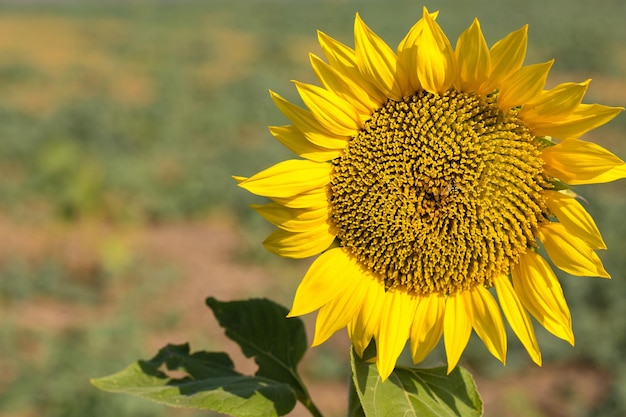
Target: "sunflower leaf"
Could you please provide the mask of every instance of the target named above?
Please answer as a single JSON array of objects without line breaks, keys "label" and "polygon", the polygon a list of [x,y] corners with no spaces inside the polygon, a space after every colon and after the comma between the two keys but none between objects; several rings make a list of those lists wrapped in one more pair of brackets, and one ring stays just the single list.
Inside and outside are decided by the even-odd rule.
[{"label": "sunflower leaf", "polygon": [[306,334],[303,323],[299,318],[286,318],[288,311],[285,307],[266,299],[253,299],[241,301],[222,302],[210,297],[206,301],[207,305],[211,308],[220,325],[225,329],[226,336],[236,342],[241,348],[246,357],[253,357],[258,366],[255,376],[261,377],[288,384],[295,390],[299,399],[305,400],[310,397],[296,370],[297,365],[303,356],[307,348]]},{"label": "sunflower leaf", "polygon": [[471,374],[463,368],[457,366],[449,375],[445,366],[428,369],[397,367],[385,382],[382,381],[375,364],[367,363],[356,355],[353,350],[351,363],[353,374],[354,385],[366,417],[389,417],[401,415],[408,417],[451,416],[478,417],[482,416],[483,406]]},{"label": "sunflower leaf", "polygon": [[168,345],[160,350],[153,359],[136,361],[120,372],[104,377],[90,380],[94,386],[105,391],[132,395],[170,406],[211,410],[239,417],[268,416],[281,416],[290,412],[295,405],[296,399],[295,392],[289,385],[266,378],[242,375],[235,370],[229,356],[222,352],[197,352],[190,354],[188,344],[181,345]]}]

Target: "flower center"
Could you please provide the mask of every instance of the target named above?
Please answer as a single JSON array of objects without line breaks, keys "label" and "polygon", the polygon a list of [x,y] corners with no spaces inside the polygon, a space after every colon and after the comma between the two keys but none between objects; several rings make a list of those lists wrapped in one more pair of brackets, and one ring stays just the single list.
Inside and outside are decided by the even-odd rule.
[{"label": "flower center", "polygon": [[450,90],[439,95],[422,91],[401,101],[390,100],[373,114],[335,162],[329,186],[330,220],[337,230],[340,244],[348,250],[362,266],[380,278],[388,289],[395,288],[421,295],[437,292],[448,294],[482,285],[490,287],[495,276],[509,273],[510,268],[529,247],[535,246],[538,224],[546,220],[547,210],[541,190],[550,187],[540,156],[541,144],[512,110],[506,113],[498,109],[496,99]]}]

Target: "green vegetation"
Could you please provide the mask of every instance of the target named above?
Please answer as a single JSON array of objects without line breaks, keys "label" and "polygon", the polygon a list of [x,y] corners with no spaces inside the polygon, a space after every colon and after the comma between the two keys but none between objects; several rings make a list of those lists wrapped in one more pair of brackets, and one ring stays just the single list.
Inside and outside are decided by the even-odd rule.
[{"label": "green vegetation", "polygon": [[[298,100],[289,80],[315,81],[308,65],[308,51],[319,53],[314,32],[319,28],[339,40],[350,41],[355,11],[391,44],[396,43],[422,12],[418,1],[354,1],[238,0],[166,2],[145,0],[133,2],[48,2],[0,6],[0,224],[2,233],[35,233],[16,249],[0,244],[0,416],[40,415],[47,417],[192,415],[132,399],[105,394],[89,386],[89,378],[108,374],[155,350],[145,342],[154,333],[175,330],[181,311],[168,311],[165,300],[183,274],[174,264],[156,263],[97,239],[95,255],[76,266],[72,254],[37,247],[38,230],[70,230],[78,224],[103,224],[115,230],[142,230],[175,223],[203,222],[208,218],[226,218],[244,225],[246,262],[262,262],[260,242],[268,229],[247,206],[254,199],[234,185],[231,175],[249,175],[290,155],[269,134],[266,125],[286,123],[271,101],[267,89],[272,89],[291,100]],[[593,78],[587,100],[618,106],[626,103],[625,1],[607,0],[601,3],[533,0],[502,5],[495,0],[427,2],[428,7],[446,10],[440,22],[452,40],[478,16],[489,42],[530,22],[529,62],[557,58],[551,83]],[[562,276],[577,339],[575,349],[541,332],[539,336],[545,363],[584,363],[607,373],[611,381],[607,394],[592,404],[581,404],[576,415],[617,417],[626,414],[626,365],[622,359],[626,340],[626,261],[624,250],[626,196],[623,182],[579,189],[605,237],[609,250],[601,255],[613,281]],[[466,362],[481,375],[498,378],[518,371],[530,363],[518,342],[510,342],[508,367],[503,369],[476,343],[471,348]],[[622,117],[593,133],[593,139],[626,158],[626,117]],[[318,363],[336,363],[326,347],[321,347]],[[266,283],[255,296],[269,296],[276,283]],[[293,289],[300,276],[279,277]],[[329,377],[337,378],[337,366],[326,366]],[[60,325],[51,318],[51,311],[64,315]],[[207,293],[188,303],[202,303]]]}]

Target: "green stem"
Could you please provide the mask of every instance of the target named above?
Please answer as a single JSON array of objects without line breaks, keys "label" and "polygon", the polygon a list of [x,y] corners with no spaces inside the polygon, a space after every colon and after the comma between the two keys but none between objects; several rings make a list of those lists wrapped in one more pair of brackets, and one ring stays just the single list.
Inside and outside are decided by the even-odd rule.
[{"label": "green stem", "polygon": [[299,402],[303,404],[309,411],[313,417],[323,417],[323,415],[314,403],[304,383],[298,374],[294,371],[293,376],[296,380],[299,386],[296,389],[296,396]]},{"label": "green stem", "polygon": [[301,403],[308,409],[312,416],[317,417],[323,417],[322,413],[319,410],[310,397],[307,392],[305,398],[298,394],[298,398]]}]

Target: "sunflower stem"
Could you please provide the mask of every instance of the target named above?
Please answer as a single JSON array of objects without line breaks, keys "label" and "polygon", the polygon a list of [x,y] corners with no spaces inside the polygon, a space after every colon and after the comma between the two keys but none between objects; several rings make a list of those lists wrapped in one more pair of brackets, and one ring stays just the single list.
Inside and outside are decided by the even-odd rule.
[{"label": "sunflower stem", "polygon": [[312,416],[317,417],[323,417],[323,415],[319,410],[310,397],[305,397],[307,398],[301,398],[300,401],[304,406],[308,409]]},{"label": "sunflower stem", "polygon": [[300,403],[306,407],[313,417],[324,417],[323,415],[314,403],[304,383],[298,374],[294,375],[299,384],[296,390],[296,395],[297,399]]}]

